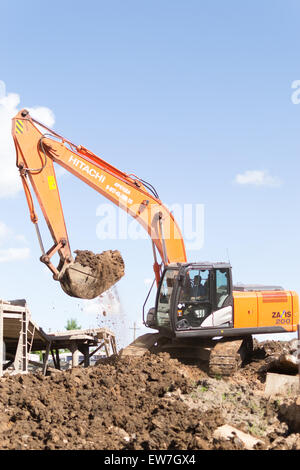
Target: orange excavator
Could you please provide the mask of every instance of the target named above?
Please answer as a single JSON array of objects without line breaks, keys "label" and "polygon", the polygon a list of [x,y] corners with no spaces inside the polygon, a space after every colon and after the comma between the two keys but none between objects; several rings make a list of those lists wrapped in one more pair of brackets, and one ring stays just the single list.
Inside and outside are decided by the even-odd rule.
[{"label": "orange excavator", "polygon": [[[147,317],[142,313],[145,325],[159,332],[141,336],[123,352],[127,354],[142,354],[142,350],[177,352],[179,357],[186,356],[208,359],[211,374],[231,374],[252,349],[252,335],[296,331],[299,320],[299,298],[297,293],[274,286],[233,286],[230,263],[187,262],[184,242],[180,230],[173,216],[160,200],[154,187],[137,176],[120,171],[81,145],[78,146],[31,117],[28,111],[23,109],[13,118],[12,131],[17,157],[16,163],[19,170],[30,212],[30,217],[35,226],[42,253],[40,260],[52,271],[55,280],[59,281],[64,291],[71,296],[85,298],[94,298],[114,284],[124,274],[121,255],[117,252],[109,253],[110,258],[95,255],[97,263],[82,263],[81,259],[73,258],[69,242],[53,163],[58,164],[123,209],[143,226],[151,238],[154,258],[154,271],[157,290],[155,307],[149,310]],[[35,194],[55,244],[46,252],[38,226],[38,218],[35,212],[31,188]],[[55,267],[51,259],[56,252],[59,256],[59,265]]]}]

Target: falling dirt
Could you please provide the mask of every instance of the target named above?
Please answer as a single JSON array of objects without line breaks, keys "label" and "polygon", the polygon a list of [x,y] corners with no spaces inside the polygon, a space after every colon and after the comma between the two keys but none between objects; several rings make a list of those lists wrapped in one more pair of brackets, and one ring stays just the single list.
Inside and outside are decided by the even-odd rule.
[{"label": "falling dirt", "polygon": [[40,374],[3,377],[0,381],[0,449],[93,449],[116,450],[223,449],[243,449],[243,443],[238,439],[225,440],[214,438],[214,431],[224,424],[229,424],[244,432],[259,438],[262,442],[258,449],[300,449],[300,434],[283,419],[283,404],[293,397],[266,398],[263,393],[265,376],[260,371],[266,357],[265,349],[257,347],[252,361],[231,377],[225,380],[217,377],[210,377],[197,366],[184,365],[163,352],[157,356],[149,353],[142,357],[112,357],[97,366],[84,369],[79,367],[65,372],[51,372],[50,376],[44,377]]},{"label": "falling dirt", "polygon": [[60,282],[63,289],[69,296],[87,299],[93,299],[105,292],[123,277],[125,268],[123,258],[118,250],[111,250],[105,251],[100,254],[96,254],[87,250],[75,250],[76,257],[73,263],[68,266],[60,278]]},{"label": "falling dirt", "polygon": [[132,332],[128,328],[129,320],[127,316],[122,312],[109,316],[105,316],[101,313],[97,315],[97,328],[106,328],[115,334],[116,343],[117,347],[117,351],[129,344],[132,340]]}]

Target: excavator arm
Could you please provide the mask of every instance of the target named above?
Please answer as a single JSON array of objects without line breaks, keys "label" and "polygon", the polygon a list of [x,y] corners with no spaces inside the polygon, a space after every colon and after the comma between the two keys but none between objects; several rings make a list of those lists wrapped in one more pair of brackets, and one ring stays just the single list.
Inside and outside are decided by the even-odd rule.
[{"label": "excavator arm", "polygon": [[[154,270],[157,284],[160,280],[161,266],[176,262],[186,262],[186,256],[184,242],[179,227],[168,209],[163,205],[153,187],[134,175],[125,173],[106,162],[84,147],[76,145],[31,117],[27,110],[22,110],[13,118],[12,127],[12,133],[16,149],[17,160],[16,164],[19,170],[27,201],[29,207],[31,220],[35,225],[42,252],[41,261],[45,263],[53,273],[54,279],[60,280],[69,266],[74,262],[68,236],[55,173],[54,163],[58,164],[128,213],[140,223],[148,233],[152,241],[154,258]],[[31,189],[33,189],[51,234],[54,243],[52,247],[45,252],[38,225],[38,218],[35,211]],[[57,251],[61,260],[58,267],[54,266],[50,259]],[[157,260],[157,251],[162,261],[160,265]]]}]

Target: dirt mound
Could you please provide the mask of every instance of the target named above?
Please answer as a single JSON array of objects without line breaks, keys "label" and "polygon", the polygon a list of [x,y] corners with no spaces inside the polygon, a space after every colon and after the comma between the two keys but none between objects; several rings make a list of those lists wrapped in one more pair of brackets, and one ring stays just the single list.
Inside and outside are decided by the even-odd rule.
[{"label": "dirt mound", "polygon": [[261,449],[300,449],[300,434],[282,418],[285,398],[273,400],[263,395],[263,379],[258,373],[258,366],[262,361],[256,359],[235,375],[225,380],[210,377],[196,366],[184,365],[164,352],[155,356],[148,353],[142,357],[112,357],[95,367],[73,369],[69,371],[52,373],[47,377],[39,375],[8,376],[0,379],[0,449],[99,449],[110,450],[229,449],[244,449],[240,439],[224,440],[214,438],[214,432],[220,425],[229,424],[244,432],[259,438],[263,443]]},{"label": "dirt mound", "polygon": [[74,261],[64,272],[60,279],[61,286],[66,293],[73,297],[88,299],[92,299],[100,295],[111,287],[123,277],[125,268],[123,258],[118,250],[111,250],[105,251],[100,254],[96,254],[87,250],[75,250],[76,257]]},{"label": "dirt mound", "polygon": [[297,347],[296,342],[297,344],[297,340],[285,341],[276,341],[272,340],[270,341],[266,341],[259,343],[257,343],[257,347],[261,349],[260,350],[264,352],[266,356],[279,356],[283,354],[290,353],[294,352],[295,351]]},{"label": "dirt mound", "polygon": [[189,393],[192,388],[185,376],[179,370],[177,361],[172,360],[165,354],[157,356],[148,355],[142,358],[113,359],[97,367],[85,369],[77,368],[67,372],[55,373],[48,377],[26,375],[28,376],[8,377],[0,380],[0,449],[63,449],[165,449],[198,448],[204,445],[202,439],[207,439],[217,424],[224,424],[219,410],[212,410],[205,415],[190,409],[172,392],[180,390],[184,394]]}]

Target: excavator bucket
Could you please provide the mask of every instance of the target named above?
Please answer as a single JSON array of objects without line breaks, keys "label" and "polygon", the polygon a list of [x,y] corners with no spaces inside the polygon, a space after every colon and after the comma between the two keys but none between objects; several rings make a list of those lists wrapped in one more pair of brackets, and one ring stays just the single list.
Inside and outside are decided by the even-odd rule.
[{"label": "excavator bucket", "polygon": [[106,291],[122,278],[124,274],[124,261],[119,251],[106,251],[100,254],[95,254],[90,251],[84,250],[83,251],[77,250],[75,259],[62,273],[59,279],[61,286],[65,293],[73,297],[88,299],[93,299]]}]

